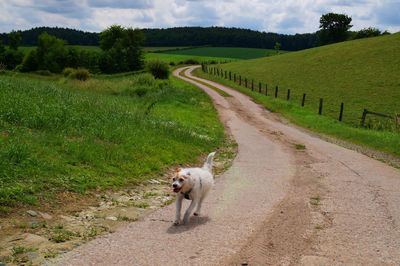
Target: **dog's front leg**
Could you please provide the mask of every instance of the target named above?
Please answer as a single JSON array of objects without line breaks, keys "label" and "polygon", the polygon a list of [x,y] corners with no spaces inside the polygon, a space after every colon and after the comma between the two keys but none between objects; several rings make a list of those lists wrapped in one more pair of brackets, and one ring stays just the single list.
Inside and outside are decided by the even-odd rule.
[{"label": "dog's front leg", "polygon": [[176,200],[176,217],[174,223],[174,225],[179,225],[180,221],[181,210],[182,202],[183,197],[182,197],[179,195]]},{"label": "dog's front leg", "polygon": [[198,200],[197,199],[193,199],[191,203],[187,210],[186,210],[183,221],[184,224],[187,224],[189,216],[190,216],[190,214],[195,206],[198,202]]}]

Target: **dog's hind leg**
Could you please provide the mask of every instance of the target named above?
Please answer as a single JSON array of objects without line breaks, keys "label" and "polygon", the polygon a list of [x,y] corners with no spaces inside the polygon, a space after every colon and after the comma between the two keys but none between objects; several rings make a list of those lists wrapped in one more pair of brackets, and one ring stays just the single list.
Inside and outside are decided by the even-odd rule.
[{"label": "dog's hind leg", "polygon": [[198,202],[200,200],[195,199],[193,200],[192,201],[190,205],[186,211],[184,217],[183,222],[185,225],[188,221],[188,217],[189,219],[190,214],[195,206]]},{"label": "dog's hind leg", "polygon": [[193,215],[195,216],[199,216],[200,215],[201,205],[202,207],[202,202],[204,198],[203,196],[199,201],[198,205],[197,206],[196,210]]}]

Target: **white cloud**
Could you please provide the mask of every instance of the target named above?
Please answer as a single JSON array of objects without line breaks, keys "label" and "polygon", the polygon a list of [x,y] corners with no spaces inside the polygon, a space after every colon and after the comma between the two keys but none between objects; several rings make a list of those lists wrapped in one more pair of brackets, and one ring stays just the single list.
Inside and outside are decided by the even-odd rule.
[{"label": "white cloud", "polygon": [[12,29],[27,29],[38,26],[53,26],[72,27],[84,30],[99,31],[113,24],[119,24],[124,26],[146,28],[162,28],[182,26],[221,26],[247,28],[264,31],[283,33],[299,33],[314,32],[318,30],[320,15],[330,12],[344,13],[352,17],[353,31],[370,26],[396,31],[400,31],[400,4],[398,0],[284,0],[280,1],[266,0],[222,0],[218,1],[204,0],[97,0],[14,0],[14,1],[0,1],[0,32],[8,32]]}]

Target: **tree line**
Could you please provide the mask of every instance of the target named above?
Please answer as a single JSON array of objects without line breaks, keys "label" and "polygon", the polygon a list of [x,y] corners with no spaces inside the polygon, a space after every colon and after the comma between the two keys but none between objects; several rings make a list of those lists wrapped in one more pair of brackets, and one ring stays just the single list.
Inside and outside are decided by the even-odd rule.
[{"label": "tree line", "polygon": [[[216,27],[176,27],[178,28],[160,29],[142,29],[145,39],[143,45],[148,47],[157,46],[201,46],[206,45],[228,47],[240,47],[259,48],[274,49],[275,44],[279,41],[282,50],[287,50],[292,51],[305,49],[317,46],[319,45],[316,33],[290,35],[273,33],[267,33],[247,29]],[[53,27],[38,27],[20,32],[22,46],[36,46],[38,43],[38,36],[44,32],[61,39],[65,40],[70,45],[85,45],[98,46],[101,38],[99,33],[94,33],[65,28]],[[6,45],[9,41],[8,34],[2,33],[0,38]]]},{"label": "tree line", "polygon": [[[18,31],[21,37],[21,46],[36,46],[38,43],[38,36],[45,32],[57,38],[65,40],[69,45],[76,45],[95,46],[99,45],[100,38],[99,33],[86,32],[79,30],[66,28],[56,27],[38,27],[23,31]],[[0,40],[3,40],[4,44],[8,44],[9,38],[9,34],[5,33],[0,33]]]},{"label": "tree line", "polygon": [[[202,46],[204,45],[226,47],[240,47],[257,48],[274,49],[276,43],[280,43],[280,49],[290,51],[295,51],[314,47],[335,42],[361,38],[377,36],[390,33],[382,32],[378,29],[371,27],[363,29],[359,31],[350,31],[351,25],[350,26],[351,18],[344,14],[327,13],[321,16],[320,21],[320,30],[314,33],[297,34],[291,35],[267,32],[261,32],[248,29],[220,27],[181,27],[162,29],[141,29],[144,36],[143,45],[147,47],[158,46]],[[36,46],[38,43],[38,36],[44,32],[56,37],[64,40],[70,45],[99,46],[101,38],[101,33],[86,32],[74,29],[55,27],[39,27],[24,31],[19,31],[21,38],[21,46]],[[4,44],[8,44],[9,40],[8,34],[2,33],[0,37]]]}]

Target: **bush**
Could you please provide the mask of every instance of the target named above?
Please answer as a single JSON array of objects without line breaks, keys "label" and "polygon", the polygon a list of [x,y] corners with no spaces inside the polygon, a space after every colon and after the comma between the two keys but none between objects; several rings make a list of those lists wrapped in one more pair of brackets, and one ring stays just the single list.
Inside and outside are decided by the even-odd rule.
[{"label": "bush", "polygon": [[38,57],[36,49],[32,50],[25,56],[21,65],[21,67],[19,70],[22,72],[28,72],[37,70],[38,66]]},{"label": "bush", "polygon": [[152,86],[155,84],[155,78],[149,73],[145,73],[143,74],[139,74],[134,76],[133,81],[135,86],[139,85],[143,85]]},{"label": "bush", "polygon": [[4,56],[5,64],[7,68],[7,69],[12,70],[23,61],[24,55],[21,51],[9,49],[5,52]]},{"label": "bush", "polygon": [[157,79],[168,79],[170,73],[169,72],[169,67],[167,63],[161,60],[157,59],[152,59],[148,61],[146,65],[147,70]]},{"label": "bush", "polygon": [[175,64],[172,60],[169,64],[171,66],[175,66]]},{"label": "bush", "polygon": [[69,77],[73,79],[82,80],[80,81],[85,81],[90,78],[90,73],[87,69],[83,68],[79,68],[70,73]]},{"label": "bush", "polygon": [[183,62],[185,64],[199,64],[199,61],[198,61],[194,59],[188,59]]},{"label": "bush", "polygon": [[51,76],[51,72],[48,70],[39,70],[35,72],[38,74],[44,76]]},{"label": "bush", "polygon": [[75,69],[70,67],[65,68],[62,72],[62,74],[65,76],[63,77],[68,77],[71,73],[75,71]]}]

